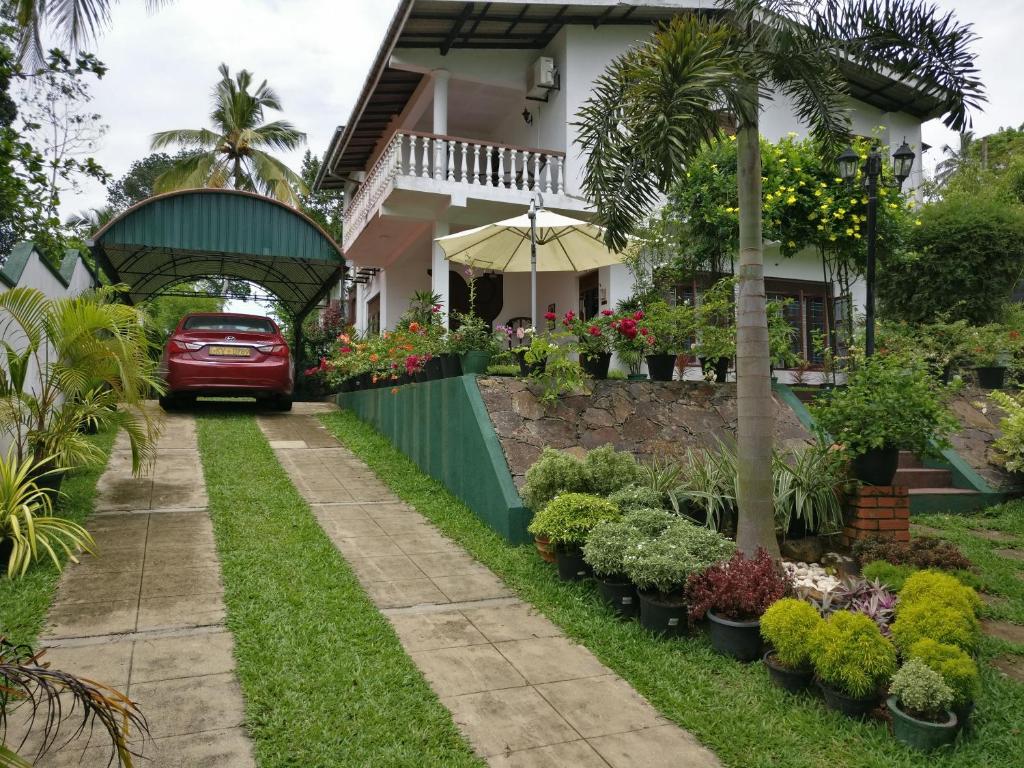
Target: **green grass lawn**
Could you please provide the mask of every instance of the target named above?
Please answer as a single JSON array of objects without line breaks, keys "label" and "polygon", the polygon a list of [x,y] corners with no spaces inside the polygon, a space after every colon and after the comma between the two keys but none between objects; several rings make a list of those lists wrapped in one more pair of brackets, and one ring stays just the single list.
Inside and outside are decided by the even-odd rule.
[{"label": "green grass lawn", "polygon": [[276,766],[451,766],[480,766],[449,716],[400,645],[388,621],[377,611],[298,493],[251,416],[210,414],[198,418],[198,436],[224,584],[228,626],[236,640],[237,672],[246,696],[247,723],[261,768]]},{"label": "green grass lawn", "polygon": [[[53,599],[60,574],[48,558],[31,566],[25,577],[15,580],[8,579],[5,573],[0,576],[0,633],[13,643],[33,644],[42,628],[46,613]],[[103,465],[71,473],[64,480],[61,489],[65,496],[60,499],[53,514],[84,524],[92,512],[97,482],[106,465],[105,461]],[[113,429],[90,437],[109,456],[116,433]]]},{"label": "green grass lawn", "polygon": [[[621,622],[600,603],[592,585],[559,583],[552,567],[543,563],[531,546],[512,547],[478,520],[468,508],[422,472],[382,436],[348,412],[321,416],[327,428],[374,469],[386,484],[505,580],[525,600],[531,603],[640,691],[667,717],[691,731],[728,765],[738,768],[819,768],[824,765],[839,768],[967,768],[1024,764],[1024,686],[1005,680],[986,664],[982,664],[984,693],[979,701],[975,735],[952,752],[919,755],[895,742],[882,724],[855,722],[829,712],[811,696],[792,697],[771,686],[761,664],[743,665],[715,654],[703,637],[667,641],[654,638],[635,623]],[[1002,648],[996,641],[986,641],[983,653],[986,659]],[[1012,610],[1022,610],[1019,591]]]}]

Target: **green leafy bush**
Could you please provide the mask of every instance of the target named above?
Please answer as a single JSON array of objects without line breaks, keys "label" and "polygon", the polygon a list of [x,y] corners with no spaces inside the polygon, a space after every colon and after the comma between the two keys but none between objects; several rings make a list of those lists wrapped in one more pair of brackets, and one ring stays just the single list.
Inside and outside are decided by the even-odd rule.
[{"label": "green leafy bush", "polygon": [[603,496],[607,496],[628,486],[636,484],[640,479],[640,467],[632,454],[625,451],[616,451],[610,444],[590,450],[587,454],[583,462],[587,492]]},{"label": "green leafy bush", "polygon": [[712,565],[729,558],[735,550],[734,543],[714,531],[696,525],[678,517],[660,533],[652,538],[639,537],[631,543],[623,557],[623,566],[625,573],[637,587],[643,590],[655,590],[666,596],[681,593],[689,577],[693,574],[702,572]]},{"label": "green leafy bush", "polygon": [[819,426],[841,445],[850,456],[859,456],[873,449],[894,447],[921,455],[931,454],[948,444],[946,436],[959,426],[943,403],[943,390],[937,385],[922,361],[890,355],[876,355],[862,361],[849,375],[847,387],[832,390],[809,407]]},{"label": "green leafy bush", "polygon": [[870,581],[876,580],[884,584],[894,591],[898,592],[903,588],[906,578],[917,571],[918,569],[910,565],[896,565],[883,560],[875,560],[862,567],[862,574],[864,578]]},{"label": "green leafy bush", "polygon": [[689,349],[690,343],[696,329],[696,321],[694,309],[686,303],[672,306],[663,301],[647,303],[643,321],[655,339],[650,352],[657,354],[680,354]]},{"label": "green leafy bush", "polygon": [[606,577],[624,575],[623,560],[626,551],[639,534],[629,523],[628,518],[617,520],[608,520],[598,523],[588,535],[583,550],[584,560],[591,565],[597,577]]},{"label": "green leafy bush", "polygon": [[643,509],[634,511],[626,516],[630,527],[644,537],[651,538],[659,535],[669,528],[683,521],[677,516],[665,510],[657,509]]},{"label": "green leafy bush", "polygon": [[819,437],[813,445],[787,452],[773,451],[773,498],[776,522],[776,528],[784,534],[788,531],[794,518],[803,521],[808,531],[825,534],[831,534],[840,531],[843,525],[843,509],[837,489],[843,484],[846,478],[845,458],[841,452],[832,450],[827,441]]},{"label": "green leafy bush", "polygon": [[920,660],[933,670],[941,675],[945,683],[952,689],[954,695],[953,704],[964,705],[974,700],[980,689],[978,667],[974,660],[964,651],[956,646],[938,642],[932,639],[926,638],[917,641],[911,646],[907,655],[911,658]]},{"label": "green leafy bush", "polygon": [[944,681],[941,675],[930,668],[922,660],[911,658],[893,676],[889,687],[891,695],[896,697],[902,710],[917,719],[934,722],[945,720],[945,714],[952,704],[954,697],[953,691]]},{"label": "green leafy bush", "polygon": [[889,679],[896,670],[896,652],[893,646],[882,634],[876,623],[863,614],[839,610],[811,631],[811,660],[818,677],[829,686],[853,698],[864,698],[877,691],[881,685]]},{"label": "green leafy bush", "polygon": [[957,608],[966,614],[973,616],[982,608],[982,602],[975,591],[962,583],[954,576],[939,571],[925,570],[912,574],[907,577],[900,595],[900,606],[904,607],[924,601],[930,601]]},{"label": "green leafy bush", "polygon": [[525,504],[536,513],[557,496],[562,493],[573,492],[583,492],[587,490],[587,475],[582,462],[570,454],[546,447],[539,458],[527,471],[521,493]]},{"label": "green leafy bush", "polygon": [[659,509],[664,507],[662,494],[647,486],[641,485],[629,485],[609,495],[607,500],[616,505],[625,514],[642,509]]},{"label": "green leafy bush", "polygon": [[1024,470],[1024,394],[1011,395],[998,390],[994,390],[988,394],[994,402],[1007,413],[999,422],[1000,436],[993,442],[993,447],[997,460],[1001,462],[1009,472],[1019,472]]},{"label": "green leafy bush", "polygon": [[616,506],[601,498],[590,494],[572,493],[563,493],[550,502],[535,516],[528,529],[531,534],[547,537],[552,544],[582,544],[591,530],[601,521],[619,519],[622,515]]},{"label": "green leafy bush", "polygon": [[[980,626],[973,613],[965,612],[962,606],[956,606],[941,602],[934,598],[927,598],[908,603],[901,601],[897,608],[896,619],[891,626],[891,630],[893,641],[902,653],[907,653],[914,644],[923,639],[931,639],[941,643],[954,645],[970,652],[976,650],[980,637]],[[904,591],[911,582],[908,578]]]},{"label": "green leafy bush", "polygon": [[823,620],[816,609],[805,601],[792,598],[783,598],[769,607],[761,617],[760,624],[760,631],[763,638],[773,646],[777,661],[785,666],[793,669],[806,668],[810,662],[811,644],[810,640],[813,632]]}]

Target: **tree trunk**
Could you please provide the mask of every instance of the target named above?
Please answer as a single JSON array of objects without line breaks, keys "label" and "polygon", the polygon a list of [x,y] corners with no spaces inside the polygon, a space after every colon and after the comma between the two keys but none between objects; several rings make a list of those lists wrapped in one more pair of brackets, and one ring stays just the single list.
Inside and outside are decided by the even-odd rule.
[{"label": "tree trunk", "polygon": [[763,268],[762,217],[762,177],[759,134],[757,94],[753,87],[747,93],[749,118],[742,119],[738,132],[739,267],[739,295],[737,305],[737,387],[738,409],[737,445],[738,467],[737,500],[738,511],[737,546],[750,557],[761,546],[777,559],[780,555],[775,530],[773,503],[772,462],[774,411],[770,378],[770,357]]}]

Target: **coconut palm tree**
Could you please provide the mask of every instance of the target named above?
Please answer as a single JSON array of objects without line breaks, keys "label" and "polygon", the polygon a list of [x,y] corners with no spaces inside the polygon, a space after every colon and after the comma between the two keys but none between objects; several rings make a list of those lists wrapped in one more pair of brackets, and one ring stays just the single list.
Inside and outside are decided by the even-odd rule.
[{"label": "coconut palm tree", "polygon": [[583,186],[596,208],[599,223],[606,227],[608,244],[620,249],[674,184],[685,180],[686,165],[700,149],[719,138],[719,117],[724,110],[733,114],[738,122],[739,288],[737,303],[738,461],[738,546],[750,555],[760,546],[777,555],[772,502],[773,407],[770,387],[769,346],[763,273],[761,156],[759,142],[759,115],[762,103],[778,92],[789,100],[800,123],[808,126],[826,154],[833,158],[848,139],[847,86],[844,69],[885,67],[887,72],[940,100],[947,114],[945,124],[958,131],[968,126],[968,111],[985,101],[971,46],[976,38],[970,27],[918,0],[718,0],[718,10],[682,15],[609,64],[578,116],[579,142],[587,158]]},{"label": "coconut palm tree", "polygon": [[211,120],[214,129],[182,129],[159,132],[152,137],[152,150],[158,150],[174,145],[197,152],[180,160],[156,179],[153,190],[157,193],[197,187],[232,188],[264,194],[296,207],[307,190],[302,178],[268,152],[274,150],[292,151],[305,143],[306,135],[284,120],[263,122],[265,109],[281,110],[281,102],[276,92],[264,81],[251,91],[254,82],[252,73],[243,69],[232,78],[227,64],[220,64],[221,79],[213,90]]},{"label": "coconut palm tree", "polygon": [[941,150],[945,158],[937,164],[935,180],[939,186],[945,186],[955,174],[969,165],[971,161],[971,152],[976,139],[973,131],[964,131],[959,133],[959,146],[956,150],[949,144],[944,145]]}]

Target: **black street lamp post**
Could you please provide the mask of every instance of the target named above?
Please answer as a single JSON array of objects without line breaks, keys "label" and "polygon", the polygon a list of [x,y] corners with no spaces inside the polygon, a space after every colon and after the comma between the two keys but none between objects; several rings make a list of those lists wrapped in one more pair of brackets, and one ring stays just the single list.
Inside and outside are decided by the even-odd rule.
[{"label": "black street lamp post", "polygon": [[[868,197],[865,318],[865,355],[872,356],[875,349],[875,274],[877,239],[877,215],[878,189],[882,171],[882,157],[876,144],[871,150],[861,168],[863,175],[863,181]],[[915,155],[905,141],[893,155],[893,168],[897,189],[901,189],[912,169]],[[840,177],[850,183],[856,176],[860,158],[852,147],[848,147],[837,159]]]}]

